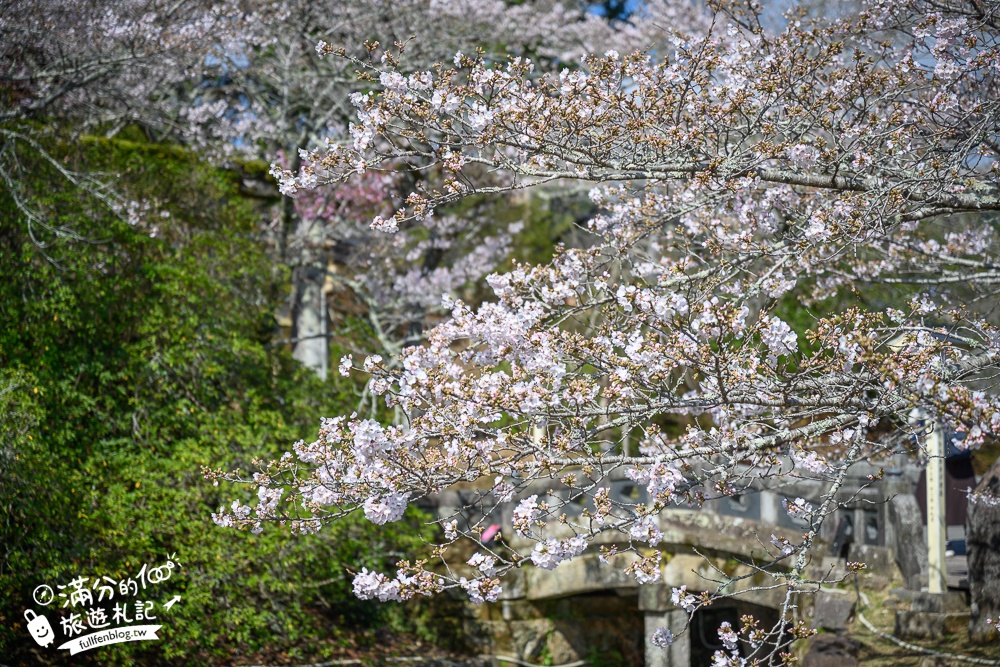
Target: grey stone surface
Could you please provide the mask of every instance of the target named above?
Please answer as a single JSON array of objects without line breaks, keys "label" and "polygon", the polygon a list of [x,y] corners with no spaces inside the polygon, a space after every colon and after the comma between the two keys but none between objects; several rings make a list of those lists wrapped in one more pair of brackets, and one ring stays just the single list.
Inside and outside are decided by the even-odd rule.
[{"label": "grey stone surface", "polygon": [[587,554],[563,563],[555,570],[551,571],[533,567],[527,568],[525,572],[527,598],[533,600],[551,599],[571,595],[611,589],[635,589],[638,585],[633,577],[624,572],[625,568],[639,557],[632,553],[621,553],[610,558],[610,565],[603,565],[596,554]]},{"label": "grey stone surface", "polygon": [[639,587],[638,606],[641,611],[664,611],[671,610],[675,608],[671,601],[671,587],[661,584],[647,584]]},{"label": "grey stone surface", "polygon": [[928,566],[926,541],[924,535],[924,524],[915,495],[910,494],[896,495],[889,500],[887,510],[888,520],[892,527],[893,542],[890,546],[908,588],[919,590],[921,575],[926,576]]},{"label": "grey stone surface", "polygon": [[803,660],[803,667],[858,667],[857,654],[861,646],[859,642],[839,633],[825,633],[812,636],[809,640],[808,647]]},{"label": "grey stone surface", "polygon": [[957,591],[949,591],[942,594],[933,594],[926,592],[914,593],[911,599],[910,611],[919,612],[946,613],[959,613],[968,612],[969,608],[964,593]]},{"label": "grey stone surface", "polygon": [[500,602],[501,618],[506,621],[519,620],[535,620],[544,618],[544,614],[532,603],[522,600],[506,600]]},{"label": "grey stone surface", "polygon": [[944,621],[939,614],[932,614],[920,611],[896,611],[896,626],[892,634],[903,639],[940,639],[944,634]]},{"label": "grey stone surface", "polygon": [[997,641],[998,635],[985,620],[1000,618],[1000,458],[987,471],[977,486],[968,507],[966,528],[968,556],[968,580],[971,596],[971,621],[969,630],[970,638],[973,642]]},{"label": "grey stone surface", "polygon": [[502,589],[499,598],[501,600],[512,600],[521,599],[526,596],[527,588],[526,577],[524,569],[519,568],[513,570],[504,577]]},{"label": "grey stone surface", "polygon": [[561,630],[557,629],[550,634],[547,639],[548,654],[550,659],[553,664],[558,665],[566,664],[580,660],[584,656],[581,656],[574,644]]},{"label": "grey stone surface", "polygon": [[872,574],[863,575],[862,587],[869,590],[876,591],[886,591],[889,587],[891,583],[890,577],[886,575]]},{"label": "grey stone surface", "polygon": [[867,567],[865,572],[875,574],[887,576],[891,574],[893,562],[888,549],[883,547],[855,543],[850,546],[848,560],[854,562],[860,562],[865,563]]},{"label": "grey stone surface", "polygon": [[913,601],[911,600],[920,592],[907,588],[902,588],[895,587],[888,592],[901,600]]},{"label": "grey stone surface", "polygon": [[607,594],[570,597],[540,602],[525,600],[508,600],[493,604],[477,605],[475,618],[467,619],[464,627],[469,648],[477,653],[508,656],[537,664],[562,664],[574,662],[595,653],[619,656],[624,664],[640,665],[643,661],[644,618],[638,607],[636,595]]},{"label": "grey stone surface", "polygon": [[512,639],[519,658],[531,662],[536,662],[545,647],[548,634],[553,628],[552,622],[547,619],[525,621],[517,621],[509,623]]},{"label": "grey stone surface", "polygon": [[944,636],[944,615],[938,613],[907,611],[897,611],[894,633],[897,637],[908,639],[929,639],[938,640]]},{"label": "grey stone surface", "polygon": [[941,613],[918,611],[899,611],[896,615],[896,623],[895,634],[902,638],[928,639],[939,640],[948,635],[955,637],[964,637],[968,634],[970,614],[966,612],[955,612]]},{"label": "grey stone surface", "polygon": [[845,630],[854,611],[855,601],[850,594],[828,591],[819,591],[814,600],[814,607],[812,623],[814,627],[830,630]]},{"label": "grey stone surface", "polygon": [[847,575],[846,566],[846,560],[834,556],[824,556],[821,561],[822,575],[824,579],[832,578],[833,579],[840,579]]},{"label": "grey stone surface", "polygon": [[[680,610],[660,612],[645,611],[645,667],[690,667],[691,660],[690,653],[690,633],[681,634],[688,619],[688,614]],[[654,632],[660,627],[667,627],[674,635],[675,639],[673,644],[665,649],[652,645],[651,638]]]}]

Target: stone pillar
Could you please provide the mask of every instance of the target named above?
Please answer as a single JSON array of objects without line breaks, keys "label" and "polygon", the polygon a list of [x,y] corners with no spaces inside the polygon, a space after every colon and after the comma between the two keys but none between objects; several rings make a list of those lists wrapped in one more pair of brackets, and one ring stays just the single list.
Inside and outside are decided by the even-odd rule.
[{"label": "stone pillar", "polygon": [[323,291],[323,274],[318,268],[311,267],[297,267],[293,274],[295,278],[295,301],[293,311],[293,336],[296,340],[291,356],[325,380],[328,374],[328,347],[327,330],[328,316],[326,306],[326,296]]},{"label": "stone pillar", "polygon": [[[690,633],[679,634],[685,629],[688,618],[687,613],[681,610],[673,610],[661,612],[649,611],[644,612],[645,628],[645,667],[690,667]],[[674,643],[665,649],[652,644],[651,639],[654,632],[661,627],[667,627],[674,635]]]},{"label": "stone pillar", "polygon": [[760,501],[760,519],[761,523],[773,525],[778,525],[781,508],[779,499],[773,492],[767,491],[761,491],[759,495]]},{"label": "stone pillar", "polygon": [[946,546],[945,483],[945,457],[946,453],[943,426],[935,423],[927,438],[926,445],[928,458],[926,474],[927,515],[929,594],[942,594],[947,591],[945,550]]},{"label": "stone pillar", "polygon": [[323,247],[324,227],[318,220],[297,220],[288,249],[293,265],[292,338],[296,339],[291,356],[325,380],[328,374],[329,354],[328,340],[327,279],[326,272],[328,264]]},{"label": "stone pillar", "polygon": [[[690,633],[684,632],[689,618],[687,613],[673,606],[670,601],[671,588],[662,584],[642,585],[639,590],[639,609],[644,612],[645,667],[690,667]],[[674,636],[674,643],[666,648],[655,646],[651,640],[654,633],[658,628],[668,628]]]},{"label": "stone pillar", "polygon": [[928,553],[925,547],[923,523],[917,498],[912,493],[901,493],[890,498],[887,505],[888,524],[892,526],[893,541],[891,545],[894,551],[896,561],[905,580],[907,588],[919,591],[921,587],[921,577],[928,572]]},{"label": "stone pillar", "polygon": [[[914,549],[926,557],[919,545],[922,541],[922,534],[917,536],[918,540],[912,545],[903,546],[912,537],[913,533],[920,531],[919,509],[917,505],[917,520],[903,519],[903,514],[912,507],[910,503],[916,504],[912,485],[903,473],[902,454],[895,454],[892,458],[892,463],[884,467],[884,476],[879,486],[884,517],[884,543],[890,550],[892,558],[899,564],[907,586],[912,588],[911,578],[912,572],[907,572],[903,565],[903,557],[913,558],[908,554],[903,555],[905,550],[912,553]],[[902,496],[910,496],[904,503],[908,506],[904,507],[896,501]],[[919,575],[916,580],[916,591],[920,588]],[[906,525],[916,523],[916,527]]]}]

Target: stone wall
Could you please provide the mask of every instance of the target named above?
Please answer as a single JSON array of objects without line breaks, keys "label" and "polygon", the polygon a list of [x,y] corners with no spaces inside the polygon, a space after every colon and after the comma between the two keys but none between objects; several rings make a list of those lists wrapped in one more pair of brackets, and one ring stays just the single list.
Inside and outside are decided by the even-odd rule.
[{"label": "stone wall", "polygon": [[525,600],[507,600],[474,608],[466,620],[466,634],[475,644],[474,648],[479,652],[513,657],[537,664],[559,665],[587,659],[593,664],[618,665],[643,665],[644,619],[639,609],[636,595],[621,595],[609,592],[589,594],[554,600],[533,601]]}]

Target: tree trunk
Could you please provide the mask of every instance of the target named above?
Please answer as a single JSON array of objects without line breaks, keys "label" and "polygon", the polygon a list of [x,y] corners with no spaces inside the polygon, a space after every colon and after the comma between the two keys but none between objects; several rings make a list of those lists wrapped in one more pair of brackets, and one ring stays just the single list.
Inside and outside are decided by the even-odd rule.
[{"label": "tree trunk", "polygon": [[970,500],[966,522],[969,583],[971,595],[970,639],[977,643],[998,640],[998,632],[985,621],[1000,618],[1000,459],[998,459],[984,476]]}]

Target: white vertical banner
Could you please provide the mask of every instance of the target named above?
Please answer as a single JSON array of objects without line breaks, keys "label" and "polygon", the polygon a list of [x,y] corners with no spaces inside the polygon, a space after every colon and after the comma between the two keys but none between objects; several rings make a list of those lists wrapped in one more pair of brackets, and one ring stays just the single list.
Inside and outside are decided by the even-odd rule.
[{"label": "white vertical banner", "polygon": [[947,590],[945,553],[946,547],[945,469],[946,444],[942,424],[933,423],[926,439],[928,459],[926,471],[927,523],[928,553],[928,593],[941,594]]}]

